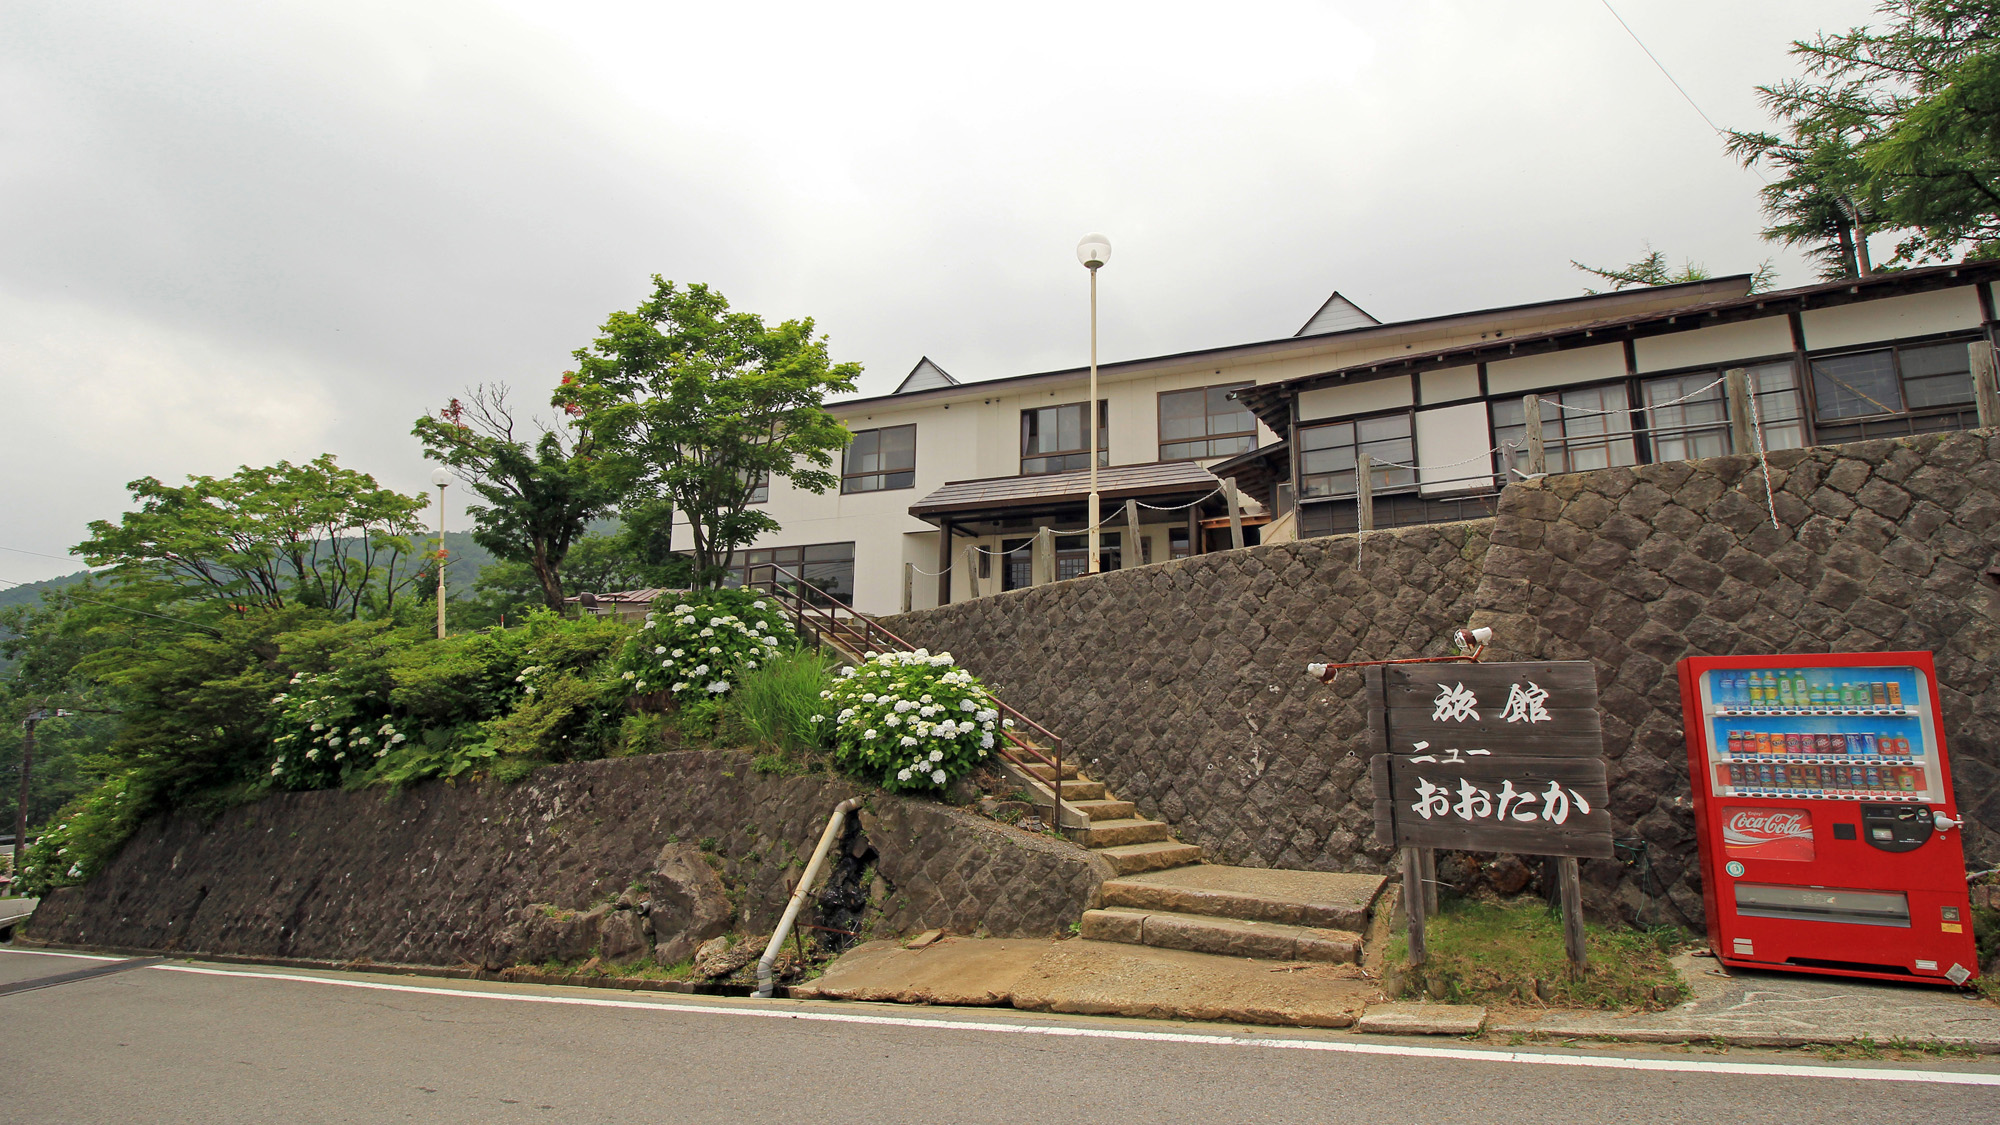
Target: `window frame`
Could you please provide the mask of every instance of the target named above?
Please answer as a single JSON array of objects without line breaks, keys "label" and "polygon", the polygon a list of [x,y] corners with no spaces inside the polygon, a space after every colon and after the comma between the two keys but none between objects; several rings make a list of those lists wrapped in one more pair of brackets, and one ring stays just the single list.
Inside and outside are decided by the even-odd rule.
[{"label": "window frame", "polygon": [[[737,548],[723,565],[727,572],[721,580],[724,586],[772,590],[779,580],[774,570],[768,582],[751,582],[750,575],[754,568],[764,566],[783,566],[810,582],[809,567],[846,564],[848,568],[846,598],[850,605],[855,595],[854,586],[857,570],[857,541],[837,541],[824,543]],[[808,552],[823,552],[845,547],[846,558],[806,558]],[[837,599],[842,591],[827,588],[822,582],[812,583]]]},{"label": "window frame", "polygon": [[[1237,402],[1230,414],[1243,414],[1249,422],[1247,430],[1219,432],[1213,428],[1217,415],[1209,409],[1208,393],[1219,390],[1233,391],[1256,386],[1254,379],[1156,392],[1156,429],[1158,462],[1205,461],[1236,456],[1259,448],[1258,421],[1255,414]],[[1199,394],[1203,397],[1203,434],[1199,437],[1169,439],[1166,435],[1165,402],[1169,396]],[[1196,455],[1169,455],[1167,447],[1204,444],[1210,452]],[[1250,441],[1246,448],[1217,453],[1213,448],[1215,442],[1241,439],[1247,437]]]},{"label": "window frame", "polygon": [[[1341,492],[1314,492],[1309,482],[1315,477],[1329,477],[1344,472],[1355,474],[1358,470],[1358,456],[1366,445],[1380,445],[1387,441],[1403,440],[1409,444],[1408,461],[1415,462],[1415,406],[1302,423],[1295,426],[1296,442],[1294,455],[1299,465],[1297,502],[1334,501],[1352,498],[1359,493],[1355,486]],[[1357,468],[1314,473],[1304,470],[1307,453],[1323,451],[1306,447],[1307,435],[1313,430],[1342,425],[1354,426],[1354,449]],[[1421,486],[1415,471],[1377,463],[1371,484],[1372,494],[1377,496],[1416,491]],[[1361,440],[1360,430],[1361,424],[1388,418],[1403,418],[1407,431],[1401,439]],[[1322,447],[1330,450],[1339,446]]]},{"label": "window frame", "polygon": [[[842,495],[858,495],[915,488],[915,468],[917,456],[916,423],[906,423],[854,431],[842,455],[841,491]],[[904,430],[910,431],[908,467],[891,467],[881,464],[883,435]],[[877,446],[872,455],[878,459],[877,467],[851,471],[849,461],[855,445],[862,437],[873,435]],[[872,487],[860,487],[855,483],[876,480],[882,482]]]},{"label": "window frame", "polygon": [[[1909,391],[1911,377],[1904,370],[1904,352],[1956,344],[1968,345],[1987,339],[1980,330],[1955,330],[1949,332],[1833,348],[1809,350],[1804,353],[1807,380],[1812,386],[1811,420],[1814,425],[1836,428],[1900,418],[1921,417],[1962,412],[1975,406],[1973,400],[1939,405],[1911,406]],[[1901,408],[1891,411],[1828,417],[1822,414],[1816,366],[1820,361],[1888,352]]]},{"label": "window frame", "polygon": [[[1086,432],[1083,445],[1075,449],[1044,450],[1032,453],[1028,451],[1029,417],[1043,411],[1079,408],[1088,416],[1089,400],[1022,408],[1020,412],[1019,465],[1021,476],[1045,475],[1089,469],[1089,446]],[[1099,469],[1109,467],[1109,444],[1108,399],[1100,398],[1098,402]],[[1032,460],[1046,461],[1057,458],[1078,460],[1079,464],[1029,470],[1028,463]],[[1059,437],[1061,424],[1058,418],[1057,432]]]}]

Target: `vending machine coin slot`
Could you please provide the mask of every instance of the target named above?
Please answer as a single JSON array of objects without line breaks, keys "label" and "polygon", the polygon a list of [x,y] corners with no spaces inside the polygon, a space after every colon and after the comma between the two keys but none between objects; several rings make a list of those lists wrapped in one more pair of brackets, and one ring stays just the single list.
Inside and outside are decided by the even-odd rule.
[{"label": "vending machine coin slot", "polygon": [[1926,806],[1908,805],[1884,805],[1862,804],[1861,811],[1865,839],[1872,846],[1885,852],[1905,852],[1915,850],[1928,840],[1934,831],[1930,810]]}]

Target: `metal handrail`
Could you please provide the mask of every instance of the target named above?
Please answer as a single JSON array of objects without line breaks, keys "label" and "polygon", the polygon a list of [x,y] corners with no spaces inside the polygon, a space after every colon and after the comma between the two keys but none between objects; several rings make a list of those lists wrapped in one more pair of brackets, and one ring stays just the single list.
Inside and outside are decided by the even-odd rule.
[{"label": "metal handrail", "polygon": [[[775,575],[783,574],[792,583],[789,587],[773,581],[769,590],[802,629],[811,628],[817,640],[822,628],[817,624],[808,625],[810,612],[824,619],[827,630],[858,634],[864,646],[913,653],[916,647],[873,619],[804,579],[802,575],[776,563],[759,563],[746,568],[746,588],[757,585],[748,579],[766,567]],[[999,698],[990,688],[984,688],[987,698],[1006,716],[1016,721],[1015,727],[1001,726],[1002,741],[1052,769],[1052,821],[1058,833],[1061,829],[1064,739]],[[1019,731],[1023,724],[1044,738],[1053,757]],[[1030,764],[1003,747],[1000,752],[1025,768]],[[849,616],[844,624],[835,611],[844,611]],[[818,604],[806,595],[807,590],[822,600]]]}]

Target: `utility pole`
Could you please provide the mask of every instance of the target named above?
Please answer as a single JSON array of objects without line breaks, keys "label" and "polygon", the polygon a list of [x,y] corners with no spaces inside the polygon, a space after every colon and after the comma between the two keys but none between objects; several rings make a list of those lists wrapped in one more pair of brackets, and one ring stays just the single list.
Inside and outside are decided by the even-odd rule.
[{"label": "utility pole", "polygon": [[36,727],[42,720],[69,716],[70,712],[59,709],[36,708],[28,713],[24,720],[24,736],[17,807],[14,829],[13,869],[15,880],[19,879],[24,868],[26,845],[27,814]]}]

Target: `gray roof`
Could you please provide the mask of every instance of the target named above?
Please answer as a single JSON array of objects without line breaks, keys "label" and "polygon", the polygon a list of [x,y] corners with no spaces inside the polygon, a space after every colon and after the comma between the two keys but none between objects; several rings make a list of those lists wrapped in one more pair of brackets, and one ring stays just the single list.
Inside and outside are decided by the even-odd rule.
[{"label": "gray roof", "polygon": [[[1088,469],[1061,473],[1003,477],[947,483],[911,506],[910,513],[918,517],[986,509],[1002,509],[1088,500],[1089,474]],[[1123,498],[1163,494],[1212,491],[1219,483],[1215,476],[1196,462],[1179,461],[1105,467],[1098,470],[1099,496],[1106,498]]]}]

